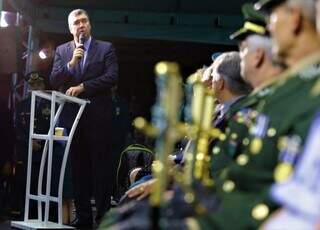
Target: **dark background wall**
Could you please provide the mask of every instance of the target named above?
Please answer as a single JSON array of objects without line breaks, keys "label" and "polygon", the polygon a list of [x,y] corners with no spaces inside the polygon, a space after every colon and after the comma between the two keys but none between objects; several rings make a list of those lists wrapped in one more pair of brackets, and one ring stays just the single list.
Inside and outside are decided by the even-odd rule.
[{"label": "dark background wall", "polygon": [[60,0],[33,0],[30,2],[43,6],[53,6],[68,7],[73,8],[76,6],[80,7],[84,7],[88,9],[93,9],[100,8],[112,10],[123,10],[142,11],[165,12],[174,12],[181,11],[179,12],[200,13],[223,13],[225,14],[240,13],[240,9],[243,3],[248,2],[255,2],[251,0],[227,0],[223,1],[215,0],[165,0],[158,1],[152,0],[107,0],[109,1],[93,0],[88,1],[86,0],[66,0],[68,1]]}]

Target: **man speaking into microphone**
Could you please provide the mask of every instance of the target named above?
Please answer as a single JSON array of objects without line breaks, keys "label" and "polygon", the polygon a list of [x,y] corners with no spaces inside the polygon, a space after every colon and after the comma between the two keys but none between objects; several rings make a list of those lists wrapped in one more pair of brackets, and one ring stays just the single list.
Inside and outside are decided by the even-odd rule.
[{"label": "man speaking into microphone", "polygon": [[[97,210],[96,222],[98,221],[110,207],[110,198],[112,190],[112,162],[110,148],[111,104],[111,88],[116,84],[118,76],[118,65],[114,47],[111,43],[102,41],[95,40],[91,35],[91,26],[88,14],[85,10],[77,9],[71,12],[68,17],[68,22],[70,31],[73,36],[73,40],[57,47],[52,72],[50,78],[51,83],[54,88],[64,92],[68,95],[90,100],[82,116],[74,135],[70,150],[70,156],[73,172],[73,179],[75,196],[76,214],[76,218],[72,223],[75,227],[90,229],[93,223],[90,199],[92,194],[94,196]],[[60,125],[70,130],[77,109],[72,105],[66,105],[61,118]]]}]

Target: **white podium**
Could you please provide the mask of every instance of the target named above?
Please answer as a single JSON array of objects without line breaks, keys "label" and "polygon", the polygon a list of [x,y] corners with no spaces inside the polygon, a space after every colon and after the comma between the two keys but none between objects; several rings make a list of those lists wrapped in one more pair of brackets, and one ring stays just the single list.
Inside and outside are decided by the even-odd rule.
[{"label": "white podium", "polygon": [[[32,91],[30,121],[30,129],[29,142],[28,157],[27,174],[26,195],[25,206],[24,221],[12,221],[10,226],[21,229],[73,229],[73,227],[67,226],[62,224],[62,204],[63,186],[66,164],[72,139],[80,118],[88,101],[74,97],[68,96],[56,91]],[[39,97],[51,101],[50,127],[47,135],[45,134],[38,134],[34,133],[34,121],[35,115],[36,97]],[[79,105],[79,109],[70,132],[68,136],[55,136],[55,130],[56,124],[65,104],[66,103],[75,103]],[[61,167],[58,190],[58,196],[56,197],[51,195],[51,181],[52,165],[53,147],[54,141],[65,141],[66,144]],[[39,176],[38,181],[37,194],[31,194],[30,188],[31,178],[32,150],[32,141],[36,139],[41,140],[45,140],[42,157],[40,165]],[[58,223],[49,221],[49,210],[50,202],[54,202],[58,204]],[[38,205],[38,219],[29,219],[29,206],[30,200],[36,200]],[[45,195],[42,192],[44,173],[46,160],[47,160],[46,177],[46,182]],[[43,214],[43,207],[42,203],[44,203],[44,217]]]}]

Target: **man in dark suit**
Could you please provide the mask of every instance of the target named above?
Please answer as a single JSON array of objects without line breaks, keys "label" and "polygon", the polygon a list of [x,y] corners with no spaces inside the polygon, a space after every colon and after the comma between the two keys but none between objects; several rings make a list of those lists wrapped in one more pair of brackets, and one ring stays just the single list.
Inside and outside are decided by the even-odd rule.
[{"label": "man in dark suit", "polygon": [[216,112],[215,116],[213,120],[213,126],[220,129],[223,131],[225,130],[227,121],[231,116],[227,116],[229,111],[240,99],[249,94],[252,89],[250,85],[245,82],[242,78],[240,74],[240,57],[238,52],[227,52],[221,54],[215,59],[213,63],[204,73],[202,81],[213,91],[219,103],[216,108]]},{"label": "man in dark suit", "polygon": [[[73,224],[77,227],[91,228],[92,224],[92,214],[90,200],[93,191],[96,204],[97,212],[96,221],[98,221],[110,207],[110,198],[112,190],[111,185],[112,178],[108,178],[112,173],[110,173],[112,161],[110,150],[111,103],[111,88],[116,84],[118,76],[118,66],[114,47],[111,43],[96,40],[91,37],[91,26],[87,12],[81,9],[73,10],[69,15],[68,20],[70,31],[74,40],[57,47],[51,77],[51,83],[54,88],[64,92],[68,95],[91,100],[81,118],[72,142],[70,151],[73,168],[76,212],[77,217]],[[75,106],[69,105],[64,110],[60,125],[69,129],[74,119],[76,110]]]}]

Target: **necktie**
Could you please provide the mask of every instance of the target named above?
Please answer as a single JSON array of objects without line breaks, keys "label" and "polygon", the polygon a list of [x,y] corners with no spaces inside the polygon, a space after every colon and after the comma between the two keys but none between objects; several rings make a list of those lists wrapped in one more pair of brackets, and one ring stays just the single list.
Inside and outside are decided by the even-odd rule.
[{"label": "necktie", "polygon": [[218,125],[223,117],[223,108],[221,105],[216,112],[213,119],[213,124],[214,126]]},{"label": "necktie", "polygon": [[83,73],[85,60],[86,54],[86,50],[84,46],[83,45],[84,54],[80,61],[80,69],[81,75]]}]

